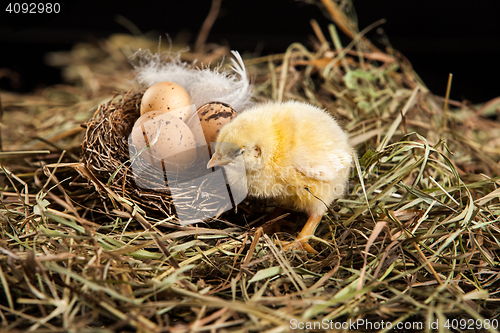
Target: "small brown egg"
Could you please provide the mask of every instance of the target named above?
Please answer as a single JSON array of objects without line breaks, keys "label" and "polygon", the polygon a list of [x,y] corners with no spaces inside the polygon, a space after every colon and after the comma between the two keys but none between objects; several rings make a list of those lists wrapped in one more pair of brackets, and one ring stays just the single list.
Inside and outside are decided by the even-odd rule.
[{"label": "small brown egg", "polygon": [[[142,98],[140,110],[141,115],[153,111],[161,111],[168,112],[191,106],[191,100],[189,95],[185,89],[179,84],[173,82],[163,81],[155,84],[149,87],[145,92]],[[187,113],[185,114],[181,111],[183,120],[187,117]],[[190,108],[186,108],[187,111]]]},{"label": "small brown egg", "polygon": [[191,165],[196,159],[196,145],[193,134],[187,125],[175,115],[160,111],[152,111],[141,116],[136,122],[132,130],[132,142],[137,152],[141,151],[147,144],[151,145],[143,151],[141,156],[148,162],[160,169],[164,166],[166,170],[173,171],[184,168]]},{"label": "small brown egg", "polygon": [[199,107],[197,111],[201,125],[207,144],[210,145],[210,143],[215,141],[220,130],[224,125],[230,122],[238,113],[228,104],[220,102],[209,102]]}]

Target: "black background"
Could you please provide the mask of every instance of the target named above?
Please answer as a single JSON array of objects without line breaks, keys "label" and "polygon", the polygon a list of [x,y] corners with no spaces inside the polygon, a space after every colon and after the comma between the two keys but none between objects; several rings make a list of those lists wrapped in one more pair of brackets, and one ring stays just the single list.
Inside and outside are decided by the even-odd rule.
[{"label": "black background", "polygon": [[[392,45],[407,57],[428,87],[436,94],[444,96],[449,72],[454,74],[451,97],[457,100],[468,99],[475,103],[484,102],[500,95],[498,80],[500,76],[500,0],[484,0],[475,2],[454,0],[353,0],[359,23],[360,30],[383,17],[388,21],[382,26]],[[43,58],[45,52],[70,49],[73,44],[79,41],[94,41],[116,32],[130,32],[127,28],[117,22],[116,16],[120,15],[131,21],[143,32],[156,32],[158,36],[168,34],[174,38],[181,31],[191,36],[190,42],[194,43],[197,34],[210,8],[211,0],[161,1],[107,1],[95,2],[62,0],[60,14],[6,14],[5,9],[10,1],[2,1],[0,11],[0,68],[7,68],[20,74],[20,85],[15,85],[7,78],[0,79],[0,89],[27,92],[37,88],[61,82],[59,70],[45,66]],[[313,34],[309,21],[314,18],[319,22],[325,34],[330,22],[318,6],[292,0],[223,0],[219,17],[212,29],[208,41],[225,44],[241,52],[248,51],[264,54],[281,53],[293,42],[309,43],[309,37]],[[367,36],[376,43],[380,36],[374,31]],[[349,39],[342,39],[346,46]]]}]

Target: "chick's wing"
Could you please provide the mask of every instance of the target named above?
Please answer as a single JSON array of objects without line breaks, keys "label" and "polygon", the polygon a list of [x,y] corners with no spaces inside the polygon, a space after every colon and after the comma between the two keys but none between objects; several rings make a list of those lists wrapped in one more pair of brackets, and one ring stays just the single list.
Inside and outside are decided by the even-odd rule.
[{"label": "chick's wing", "polygon": [[296,170],[308,177],[321,181],[331,182],[348,172],[352,162],[352,152],[350,149],[342,148],[338,148],[315,150],[305,147],[301,147],[294,155],[293,166]]}]

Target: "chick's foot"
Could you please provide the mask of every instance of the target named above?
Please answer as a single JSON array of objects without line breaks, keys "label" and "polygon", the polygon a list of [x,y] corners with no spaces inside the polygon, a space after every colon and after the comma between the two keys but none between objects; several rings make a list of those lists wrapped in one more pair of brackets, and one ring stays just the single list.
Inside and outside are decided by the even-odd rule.
[{"label": "chick's foot", "polygon": [[281,242],[285,251],[288,251],[296,249],[304,250],[311,254],[315,254],[319,253],[308,243],[308,240],[302,240],[302,241],[297,239],[297,240],[285,244]]},{"label": "chick's foot", "polygon": [[284,246],[284,250],[303,249],[310,253],[317,254],[318,252],[308,243],[311,236],[314,235],[315,230],[321,220],[322,215],[313,214],[309,214],[309,218],[301,231],[298,236],[296,240]]}]

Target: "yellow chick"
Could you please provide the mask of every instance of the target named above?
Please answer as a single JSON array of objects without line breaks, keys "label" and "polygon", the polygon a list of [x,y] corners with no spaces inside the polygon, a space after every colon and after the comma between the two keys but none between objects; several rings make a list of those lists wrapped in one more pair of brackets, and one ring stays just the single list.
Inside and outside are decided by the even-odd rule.
[{"label": "yellow chick", "polygon": [[[293,101],[283,103],[272,102],[255,106],[239,114],[233,121],[222,128],[216,140],[215,152],[206,167],[224,166],[230,182],[240,187],[247,186],[249,196],[271,199],[279,206],[308,213],[308,220],[295,241],[285,247],[285,249],[302,248],[312,253],[318,253],[307,243],[332,201],[346,194],[349,171],[353,161],[353,152],[346,134],[332,117],[323,110],[305,103]],[[238,179],[238,175],[231,166],[237,159],[243,162],[246,174],[246,181]]]}]

